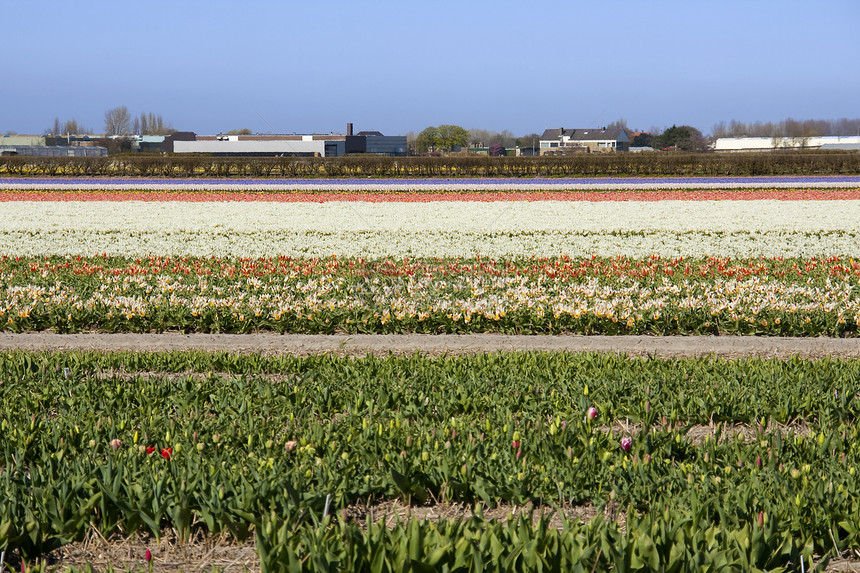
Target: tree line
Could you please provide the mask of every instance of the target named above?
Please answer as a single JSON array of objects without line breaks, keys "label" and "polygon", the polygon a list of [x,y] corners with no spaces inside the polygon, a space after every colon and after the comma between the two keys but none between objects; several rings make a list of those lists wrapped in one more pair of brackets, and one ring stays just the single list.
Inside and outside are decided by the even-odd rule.
[{"label": "tree line", "polygon": [[[132,115],[126,106],[119,106],[105,111],[103,135],[108,136],[145,135],[168,135],[176,131],[169,123],[164,121],[161,114],[150,112],[143,112],[138,115]],[[73,118],[62,122],[59,117],[55,117],[52,125],[44,131],[43,135],[61,136],[80,135],[88,135],[93,133],[92,129],[84,125]]]},{"label": "tree line", "polygon": [[798,120],[790,118],[777,122],[758,122],[747,123],[735,120],[728,122],[722,121],[714,125],[712,132],[712,138],[731,137],[769,137],[792,138],[828,136],[860,136],[860,118],[856,119],[842,118],[831,120]]}]

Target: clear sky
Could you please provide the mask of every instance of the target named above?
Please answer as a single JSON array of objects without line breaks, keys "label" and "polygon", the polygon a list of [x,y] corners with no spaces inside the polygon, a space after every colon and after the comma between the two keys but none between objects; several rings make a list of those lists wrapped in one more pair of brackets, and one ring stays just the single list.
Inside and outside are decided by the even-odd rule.
[{"label": "clear sky", "polygon": [[688,123],[709,134],[717,121],[860,118],[860,0],[689,0],[381,1],[150,0],[145,2],[94,0],[0,0],[0,132],[43,133],[54,121],[74,119],[98,132],[103,131],[105,110],[124,104],[134,116],[146,111],[159,114],[175,128],[205,134],[242,128],[275,133],[344,132],[348,121],[358,130],[378,130],[393,136],[444,123],[524,135],[553,127],[596,127],[624,117],[631,128],[648,129]]}]

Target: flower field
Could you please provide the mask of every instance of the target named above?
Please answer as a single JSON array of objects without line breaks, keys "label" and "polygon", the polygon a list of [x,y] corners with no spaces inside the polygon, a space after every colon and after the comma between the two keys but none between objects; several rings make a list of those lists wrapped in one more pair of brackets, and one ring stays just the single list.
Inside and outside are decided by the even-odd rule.
[{"label": "flower field", "polygon": [[794,336],[857,336],[860,322],[860,261],[846,258],[719,258],[633,259],[625,258],[423,259],[297,258],[252,259],[187,257],[52,257],[0,257],[0,319],[8,331],[52,331],[160,332],[165,331],[242,333],[256,331],[299,333],[461,333],[472,332],[618,334],[748,334]]},{"label": "flower field", "polygon": [[[263,192],[225,190],[193,191],[181,182],[153,182],[157,189],[140,190],[141,182],[117,181],[111,189],[6,190],[0,194],[0,322],[6,330],[184,332],[409,333],[456,333],[473,332],[619,334],[755,334],[791,336],[857,336],[860,309],[860,188],[814,188],[811,178],[757,178],[767,189],[607,190],[588,180],[586,190],[553,191],[539,186],[557,183],[483,183],[486,191],[403,192],[377,182],[364,191],[319,192],[298,189]],[[720,183],[750,185],[750,177]],[[538,185],[537,189],[511,189],[511,185]],[[656,186],[669,180],[645,180]],[[449,185],[430,180],[425,185]]]},{"label": "flower field", "polygon": [[[263,571],[808,571],[860,548],[860,511],[856,479],[859,366],[857,360],[640,360],[611,355],[507,353],[467,357],[305,358],[200,353],[10,352],[0,354],[0,547],[28,567],[53,549],[92,534],[176,531],[181,541],[203,533],[255,539]],[[856,177],[766,177],[729,179],[390,181],[0,179],[0,328],[6,332],[461,333],[818,336],[858,337],[860,330],[860,182]],[[475,515],[460,521],[409,521],[390,528],[365,518],[365,508],[393,500],[412,506],[467,504]],[[512,516],[524,503],[554,508],[555,519]],[[510,519],[485,519],[482,509],[512,508]],[[142,552],[131,567],[147,566]],[[579,520],[584,507],[597,517]]]}]

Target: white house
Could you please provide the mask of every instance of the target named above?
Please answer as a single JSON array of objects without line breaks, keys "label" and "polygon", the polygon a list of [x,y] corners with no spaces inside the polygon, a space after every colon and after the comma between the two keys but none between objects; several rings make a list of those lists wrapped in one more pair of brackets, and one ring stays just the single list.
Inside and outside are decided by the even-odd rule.
[{"label": "white house", "polygon": [[586,152],[607,152],[628,151],[630,140],[625,130],[618,128],[602,128],[568,129],[562,128],[545,130],[540,139],[540,155],[564,154],[579,151]]}]

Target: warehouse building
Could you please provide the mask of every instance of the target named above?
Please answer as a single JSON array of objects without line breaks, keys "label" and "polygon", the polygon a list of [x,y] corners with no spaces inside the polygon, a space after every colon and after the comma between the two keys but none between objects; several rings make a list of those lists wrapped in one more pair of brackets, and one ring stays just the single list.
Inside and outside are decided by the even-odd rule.
[{"label": "warehouse building", "polygon": [[173,153],[198,153],[214,155],[271,156],[299,156],[338,157],[350,154],[370,154],[392,156],[405,156],[407,152],[407,136],[386,136],[377,131],[364,131],[353,135],[353,125],[349,123],[345,134],[272,135],[268,134],[246,135],[220,135],[198,136],[192,133],[186,135],[181,139],[169,140],[164,143],[172,145]]},{"label": "warehouse building", "polygon": [[714,145],[714,151],[731,152],[758,151],[767,151],[781,149],[834,149],[853,150],[860,149],[860,136],[811,136],[809,137],[742,137],[718,138]]},{"label": "warehouse building", "polygon": [[50,146],[22,145],[16,146],[0,145],[0,155],[7,156],[15,155],[26,156],[49,157],[86,157],[107,156],[108,152],[107,148],[98,146],[82,147],[70,146]]}]

